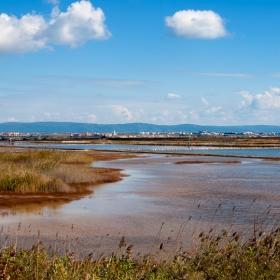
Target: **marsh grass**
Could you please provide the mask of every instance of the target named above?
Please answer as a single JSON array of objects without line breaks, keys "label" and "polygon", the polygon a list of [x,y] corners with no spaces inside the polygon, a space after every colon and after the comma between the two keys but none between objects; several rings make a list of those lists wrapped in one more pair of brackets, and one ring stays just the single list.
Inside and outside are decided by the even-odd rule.
[{"label": "marsh grass", "polygon": [[[176,230],[172,238],[162,241],[161,236],[165,226],[163,222],[154,240],[154,250],[147,254],[134,252],[134,246],[128,242],[125,236],[120,237],[114,253],[110,254],[101,253],[99,246],[86,255],[80,252],[78,246],[66,237],[65,241],[59,243],[57,233],[54,245],[48,247],[44,245],[40,239],[40,232],[33,236],[34,244],[30,249],[22,248],[19,241],[20,223],[13,237],[3,233],[3,227],[0,233],[0,243],[2,247],[0,251],[0,279],[55,279],[59,280],[70,279],[109,279],[123,280],[146,279],[156,279],[160,280],[177,279],[203,280],[222,279],[237,280],[280,279],[280,234],[279,221],[277,217],[270,217],[269,208],[255,218],[251,228],[246,227],[242,230],[237,229],[229,223],[224,224],[224,229],[217,230],[214,221],[222,206],[219,205],[209,225],[209,230],[199,231],[197,223],[193,224],[191,216]],[[183,245],[187,238],[192,238],[194,247],[185,249]],[[247,211],[251,211],[255,201],[254,199]],[[189,231],[189,236],[182,235],[184,231]],[[30,225],[25,231],[26,236],[30,230]],[[269,217],[270,223],[266,222]],[[235,213],[235,208],[231,211]]]},{"label": "marsh grass", "polygon": [[[166,224],[162,223],[154,239],[154,249],[148,253],[135,251],[133,244],[129,243],[125,236],[119,236],[119,241],[113,254],[100,252],[101,243],[88,253],[79,252],[79,246],[75,246],[75,241],[67,236],[63,243],[59,242],[58,233],[56,235],[55,243],[47,248],[41,241],[40,231],[36,236],[30,229],[31,225],[23,229],[25,234],[20,234],[22,224],[18,225],[17,231],[11,230],[10,235],[0,229],[0,279],[54,279],[58,280],[71,279],[111,279],[121,280],[148,279],[162,280],[173,279],[208,280],[217,279],[241,280],[269,279],[280,279],[280,236],[279,219],[269,212],[271,206],[267,207],[260,215],[256,216],[252,225],[243,227],[235,227],[229,222],[223,224],[223,229],[218,230],[214,222],[222,206],[219,204],[209,224],[209,229],[200,230],[196,220],[191,217],[187,218],[178,229],[171,229],[174,233],[170,239],[161,238]],[[26,249],[27,242],[23,240],[30,234],[33,235],[33,245],[30,249]],[[256,200],[254,199],[247,210],[251,212]],[[193,247],[183,247],[190,242],[187,239],[192,239]],[[106,242],[106,238],[101,237],[99,243]],[[234,206],[232,213],[236,212]],[[199,203],[198,210],[202,207]]]},{"label": "marsh grass", "polygon": [[[94,152],[88,153],[81,151],[38,150],[28,150],[30,151],[12,152],[0,152],[0,196],[2,194],[1,206],[9,206],[10,200],[6,198],[8,195],[17,195],[15,204],[20,204],[39,199],[31,196],[49,194],[57,196],[63,194],[86,194],[92,192],[86,187],[109,182],[115,182],[121,179],[120,169],[98,168],[92,167],[92,163],[96,160]],[[23,199],[23,195],[28,195],[28,199]],[[4,199],[3,195],[7,196]]]},{"label": "marsh grass", "polygon": [[[133,255],[133,245],[127,245],[124,236],[120,240],[117,252],[105,258],[102,253],[99,257],[93,257],[93,252],[82,259],[78,259],[76,254],[69,249],[62,255],[58,254],[56,249],[52,253],[40,242],[40,232],[34,246],[29,250],[17,248],[15,243],[9,246],[3,246],[0,250],[0,279],[55,279],[59,280],[70,279],[159,279],[201,279],[205,280],[216,279],[280,279],[280,229],[278,228],[267,234],[263,231],[254,233],[251,238],[245,240],[238,232],[231,233],[223,229],[218,235],[211,235],[211,232],[201,232],[198,237],[196,249],[191,252],[181,250],[172,255],[166,254],[166,258],[159,258],[157,253],[140,256]],[[159,253],[165,249],[162,243],[158,249]]]}]

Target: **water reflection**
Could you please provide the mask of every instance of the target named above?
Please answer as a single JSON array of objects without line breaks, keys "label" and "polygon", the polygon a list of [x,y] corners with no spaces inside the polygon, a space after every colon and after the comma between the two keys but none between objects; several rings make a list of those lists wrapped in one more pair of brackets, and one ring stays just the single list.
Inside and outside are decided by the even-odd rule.
[{"label": "water reflection", "polygon": [[[38,204],[36,203],[26,204],[20,205],[16,205],[11,209],[0,209],[0,216],[6,220],[8,222],[15,220],[20,220],[18,219],[25,218],[23,219],[29,218],[33,216],[42,216],[48,212],[55,212],[63,206],[66,202],[55,202],[49,201],[47,202]],[[15,216],[19,216],[17,217],[15,219]],[[1,217],[0,220],[1,222]]]}]

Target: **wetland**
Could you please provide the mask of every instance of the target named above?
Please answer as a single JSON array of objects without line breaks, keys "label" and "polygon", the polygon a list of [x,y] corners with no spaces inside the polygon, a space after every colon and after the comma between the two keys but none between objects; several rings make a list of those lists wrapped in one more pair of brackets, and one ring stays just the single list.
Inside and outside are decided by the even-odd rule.
[{"label": "wetland", "polygon": [[[280,274],[279,260],[280,254],[279,220],[280,216],[280,167],[276,149],[254,149],[254,156],[248,155],[253,149],[242,149],[243,155],[218,154],[186,154],[175,149],[158,151],[146,146],[145,151],[138,149],[114,149],[98,150],[88,149],[88,143],[71,151],[72,146],[52,148],[39,145],[35,147],[17,146],[1,148],[0,159],[0,225],[0,277],[7,279],[63,279],[277,279]],[[262,157],[259,153],[264,151],[266,155]]]},{"label": "wetland", "polygon": [[[26,244],[31,244],[36,233],[40,229],[41,239],[50,245],[56,238],[57,231],[62,244],[67,239],[70,243],[79,238],[77,245],[81,252],[91,252],[99,249],[108,252],[114,251],[121,236],[125,235],[129,243],[134,244],[137,250],[146,251],[154,250],[156,236],[161,228],[160,238],[156,243],[166,241],[170,237],[175,240],[182,225],[187,222],[188,226],[180,233],[184,238],[186,247],[192,246],[194,232],[208,229],[214,226],[217,231],[223,229],[225,226],[250,231],[268,210],[270,214],[265,219],[265,225],[273,224],[279,216],[280,188],[280,166],[278,160],[265,160],[260,158],[228,157],[215,156],[142,153],[135,154],[103,151],[68,151],[40,150],[16,153],[17,158],[32,152],[35,158],[42,153],[63,154],[61,161],[63,171],[70,175],[65,183],[76,190],[57,192],[55,196],[52,191],[38,194],[2,193],[0,214],[1,224],[11,240],[18,234]],[[79,174],[79,180],[74,182],[69,179]],[[21,232],[17,233],[18,223],[21,223]],[[45,159],[40,164],[45,164]]]}]

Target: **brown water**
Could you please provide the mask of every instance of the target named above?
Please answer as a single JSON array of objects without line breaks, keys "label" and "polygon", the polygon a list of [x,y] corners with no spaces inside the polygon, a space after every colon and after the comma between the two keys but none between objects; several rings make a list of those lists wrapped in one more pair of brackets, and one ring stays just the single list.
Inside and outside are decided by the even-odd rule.
[{"label": "brown water", "polygon": [[[0,210],[0,222],[3,229],[1,240],[3,245],[7,234],[9,242],[17,240],[19,244],[30,246],[35,242],[38,230],[40,230],[40,238],[45,243],[54,245],[56,239],[61,249],[70,248],[86,255],[93,251],[97,254],[104,250],[107,252],[116,251],[122,235],[126,236],[127,244],[135,244],[136,250],[148,251],[158,247],[161,242],[165,242],[170,235],[172,241],[169,245],[174,249],[181,238],[185,246],[189,246],[198,232],[212,228],[217,232],[223,228],[245,228],[251,232],[254,223],[264,227],[275,222],[280,213],[280,161],[266,161],[259,159],[245,159],[198,156],[179,156],[151,155],[133,159],[125,159],[108,162],[99,162],[98,166],[122,168],[126,174],[131,175],[119,182],[95,187],[92,195],[65,205],[54,204],[43,208],[39,206],[19,208],[15,210]],[[186,164],[173,164],[179,161],[196,161],[203,162],[207,161],[212,163]],[[232,164],[222,163],[225,161],[241,162]],[[164,224],[160,232],[162,222]],[[178,234],[182,228],[182,234]]]}]

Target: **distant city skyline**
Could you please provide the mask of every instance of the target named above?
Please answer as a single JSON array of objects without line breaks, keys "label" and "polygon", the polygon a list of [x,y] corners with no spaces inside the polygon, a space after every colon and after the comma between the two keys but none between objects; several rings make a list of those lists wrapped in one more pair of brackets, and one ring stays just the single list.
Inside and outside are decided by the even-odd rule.
[{"label": "distant city skyline", "polygon": [[26,122],[49,121],[111,124],[141,122],[159,124],[237,125],[279,125],[280,111],[280,65],[279,60],[280,26],[279,22],[280,4],[273,0],[263,1],[236,0],[222,1],[188,0],[126,0],[120,1],[102,0],[35,0],[26,1],[12,0],[2,0],[0,6],[0,122]]}]

